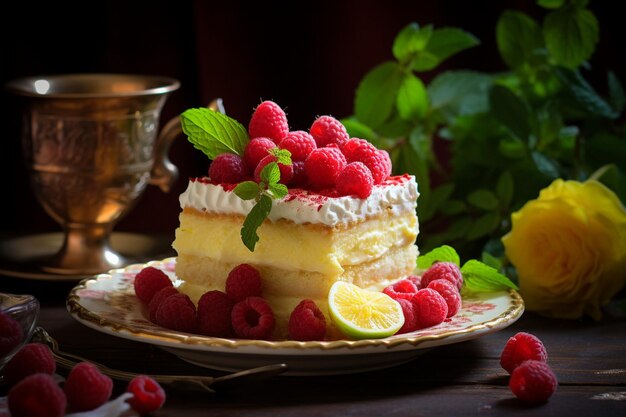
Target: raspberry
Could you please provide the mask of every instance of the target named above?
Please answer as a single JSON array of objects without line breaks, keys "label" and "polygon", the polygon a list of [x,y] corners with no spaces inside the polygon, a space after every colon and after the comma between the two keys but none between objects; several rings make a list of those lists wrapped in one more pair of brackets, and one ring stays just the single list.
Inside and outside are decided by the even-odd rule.
[{"label": "raspberry", "polygon": [[406,278],[414,284],[418,290],[421,288],[422,288],[421,283],[421,276],[415,275],[411,275]]},{"label": "raspberry", "polygon": [[289,338],[301,341],[322,340],[326,332],[326,320],[322,312],[313,300],[305,299],[300,302],[294,309],[291,314],[289,319],[288,326]]},{"label": "raspberry", "polygon": [[438,279],[430,282],[427,287],[435,290],[443,297],[447,304],[448,308],[447,317],[452,317],[457,314],[462,305],[462,301],[460,293],[456,286],[451,282],[447,280],[443,279]]},{"label": "raspberry", "polygon": [[186,332],[192,332],[196,329],[197,319],[195,306],[189,297],[184,293],[171,295],[161,302],[160,306],[156,312],[155,319],[156,324],[169,329]]},{"label": "raspberry", "polygon": [[175,287],[171,286],[166,286],[155,293],[152,299],[148,305],[148,309],[149,319],[151,322],[156,323],[156,314],[162,302],[167,298],[172,295],[180,293]]},{"label": "raspberry", "polygon": [[9,385],[13,385],[28,376],[38,373],[54,374],[56,370],[56,363],[49,347],[41,343],[28,343],[21,348],[9,361],[5,366],[4,371],[4,377]]},{"label": "raspberry", "polygon": [[445,320],[448,310],[447,304],[444,298],[436,291],[430,288],[419,289],[412,299],[415,308],[417,321],[419,328],[425,328],[440,324]]},{"label": "raspberry", "polygon": [[243,160],[239,155],[227,153],[223,153],[215,157],[215,159],[211,162],[208,173],[211,180],[218,183],[236,184],[244,180],[247,175],[247,167]]},{"label": "raspberry", "polygon": [[309,155],[305,161],[305,170],[310,183],[314,187],[319,189],[328,188],[334,188],[337,177],[347,164],[345,158],[338,148],[317,148]]},{"label": "raspberry", "polygon": [[313,150],[317,148],[316,142],[310,134],[304,131],[294,131],[288,133],[279,143],[279,148],[291,151],[291,157],[293,161],[304,161]]},{"label": "raspberry", "polygon": [[[280,183],[285,184],[289,184],[293,176],[293,165],[286,165],[281,163],[277,163],[280,171]],[[265,166],[272,162],[276,162],[277,158],[273,155],[268,155],[262,159],[256,167],[254,171],[254,178],[256,182],[261,182],[261,172]]]},{"label": "raspberry", "polygon": [[127,400],[127,401],[135,411],[142,415],[151,413],[161,408],[165,402],[166,398],[166,393],[157,381],[150,377],[145,375],[140,375],[133,378],[129,383],[126,391],[134,395],[133,397]]},{"label": "raspberry", "polygon": [[345,143],[341,149],[348,162],[362,162],[371,172],[375,184],[381,184],[391,173],[391,161],[388,153],[383,150],[378,150],[375,146],[363,139],[353,138]]},{"label": "raspberry", "polygon": [[228,297],[235,302],[241,301],[248,297],[255,296],[261,296],[262,290],[262,283],[260,274],[256,268],[248,264],[240,264],[231,270],[227,277],[225,284],[225,292]]},{"label": "raspberry", "polygon": [[418,290],[414,283],[407,279],[402,279],[387,287],[383,289],[383,292],[391,297],[397,301],[399,299],[404,299],[411,300]]},{"label": "raspberry", "polygon": [[343,196],[350,195],[355,195],[360,198],[364,199],[370,196],[373,188],[373,179],[370,171],[362,162],[353,162],[346,165],[344,169],[339,174],[336,181],[336,187],[339,194]]},{"label": "raspberry", "polygon": [[80,362],[71,369],[63,388],[67,399],[68,406],[74,411],[87,411],[92,410],[100,406],[109,400],[112,392],[113,384],[111,378],[101,373],[99,369],[91,363],[85,362]]},{"label": "raspberry", "polygon": [[404,318],[405,320],[403,326],[398,330],[397,334],[402,334],[411,332],[419,329],[419,324],[417,320],[417,317],[414,303],[408,299],[402,298],[397,298],[396,300],[402,307]]},{"label": "raspberry", "polygon": [[423,288],[427,287],[430,282],[439,279],[445,279],[455,284],[458,290],[460,291],[463,284],[463,279],[462,274],[458,266],[452,262],[436,262],[423,273],[421,281],[421,284]]},{"label": "raspberry", "polygon": [[247,339],[269,339],[275,327],[275,320],[273,311],[265,299],[258,297],[249,297],[235,304],[232,311],[231,318],[232,326],[237,336]]},{"label": "raspberry", "polygon": [[507,341],[500,357],[500,363],[502,367],[511,374],[520,364],[527,360],[534,360],[547,362],[547,352],[542,342],[535,336],[529,333],[523,332],[518,332]]},{"label": "raspberry", "polygon": [[546,402],[557,389],[558,383],[556,376],[549,366],[544,361],[530,360],[526,360],[512,372],[509,383],[509,388],[517,398],[527,402],[537,403]]},{"label": "raspberry", "polygon": [[331,116],[319,116],[313,123],[310,128],[310,132],[318,147],[325,147],[332,143],[335,143],[341,146],[344,143],[349,140],[349,136],[344,125],[338,120]]},{"label": "raspberry", "polygon": [[272,101],[267,100],[262,102],[254,111],[249,124],[249,133],[251,138],[266,137],[272,139],[275,143],[279,143],[282,138],[286,136],[289,131],[288,121],[285,112],[277,104]]},{"label": "raspberry", "polygon": [[204,335],[216,337],[228,337],[231,333],[231,314],[234,303],[224,292],[217,290],[213,290],[205,293],[200,297],[197,307],[198,323],[198,332]]},{"label": "raspberry", "polygon": [[367,155],[374,153],[378,150],[375,146],[368,142],[367,140],[358,138],[352,138],[344,143],[341,147],[341,150],[345,157],[348,162],[360,161],[362,156]]},{"label": "raspberry", "polygon": [[67,402],[65,394],[52,375],[41,373],[36,373],[25,378],[11,388],[7,399],[11,417],[59,417],[64,416]]},{"label": "raspberry", "polygon": [[0,357],[4,357],[11,353],[14,349],[20,345],[24,337],[23,331],[20,323],[8,314],[4,312],[0,311]]},{"label": "raspberry", "polygon": [[149,266],[144,268],[135,276],[134,285],[135,292],[138,298],[144,303],[148,304],[156,292],[165,287],[173,286],[173,284],[166,273],[161,270],[151,266]]},{"label": "raspberry", "polygon": [[306,185],[308,181],[305,170],[305,161],[293,161],[292,165],[293,167],[293,177],[290,183],[291,187],[289,188],[296,187],[302,187]]},{"label": "raspberry", "polygon": [[245,163],[250,170],[254,169],[259,163],[262,159],[268,155],[270,150],[277,147],[276,143],[268,138],[262,137],[258,137],[251,140],[246,146],[244,150],[244,154],[243,158]]}]

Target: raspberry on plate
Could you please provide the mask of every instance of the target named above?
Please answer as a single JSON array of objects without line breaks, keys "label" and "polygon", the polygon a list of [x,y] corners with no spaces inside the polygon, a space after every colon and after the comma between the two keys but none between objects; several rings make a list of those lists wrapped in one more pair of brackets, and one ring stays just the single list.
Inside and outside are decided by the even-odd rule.
[{"label": "raspberry on plate", "polygon": [[24,336],[21,324],[8,314],[0,310],[0,357],[4,357],[13,351],[22,341]]},{"label": "raspberry on plate", "polygon": [[396,298],[396,301],[401,305],[404,316],[404,323],[402,327],[398,330],[397,334],[402,334],[411,332],[419,329],[419,325],[415,304],[411,300],[404,298]]},{"label": "raspberry on plate", "polygon": [[15,384],[26,377],[33,374],[39,373],[54,374],[56,370],[56,363],[49,347],[41,343],[28,343],[21,348],[9,361],[5,366],[3,370],[6,382],[11,385]]},{"label": "raspberry on plate", "polygon": [[230,336],[232,330],[231,323],[231,315],[234,302],[224,292],[217,290],[211,290],[203,294],[200,298],[197,305],[198,327],[198,332],[204,335],[216,337],[226,337]]},{"label": "raspberry on plate", "polygon": [[462,303],[462,299],[459,291],[455,285],[451,282],[447,280],[443,279],[438,279],[430,282],[427,287],[433,289],[439,293],[445,300],[448,306],[448,310],[447,317],[452,317],[457,314],[461,307]]},{"label": "raspberry on plate", "polygon": [[133,397],[127,400],[133,409],[141,415],[145,415],[153,412],[161,408],[165,402],[166,398],[166,393],[157,381],[150,377],[145,375],[139,375],[130,381],[127,388],[127,392],[133,394]]},{"label": "raspberry on plate", "polygon": [[309,130],[318,147],[324,147],[330,144],[336,144],[340,146],[349,140],[349,136],[344,125],[338,120],[331,116],[325,115],[319,117],[314,121]]},{"label": "raspberry on plate", "polygon": [[155,317],[156,319],[156,324],[169,329],[186,332],[193,332],[197,326],[197,317],[196,308],[188,295],[181,293],[171,295],[161,302],[161,304],[157,309]]},{"label": "raspberry on plate", "polygon": [[391,297],[396,300],[403,298],[409,300],[411,300],[417,292],[418,290],[412,281],[408,279],[402,279],[388,286],[383,289],[383,292]]},{"label": "raspberry on plate", "polygon": [[289,131],[287,116],[281,107],[273,101],[266,100],[256,107],[251,118],[248,131],[251,138],[263,137],[267,137],[278,143],[286,136]]},{"label": "raspberry on plate", "polygon": [[288,150],[291,154],[292,161],[304,161],[313,150],[317,148],[316,142],[310,134],[304,131],[291,131],[280,141],[279,146],[282,149]]},{"label": "raspberry on plate", "polygon": [[305,299],[300,302],[294,309],[291,314],[289,319],[288,326],[289,338],[301,341],[323,340],[326,332],[326,320],[323,313],[313,300]]},{"label": "raspberry on plate", "polygon": [[223,153],[215,157],[215,158],[211,163],[209,167],[208,174],[211,180],[218,183],[235,184],[240,182],[247,177],[247,167],[243,160],[239,155],[227,153]]},{"label": "raspberry on plate", "polygon": [[92,410],[100,406],[109,400],[112,392],[113,384],[111,378],[101,373],[99,369],[94,365],[88,362],[81,362],[74,366],[71,370],[63,386],[69,408],[73,411],[87,411]]},{"label": "raspberry on plate", "polygon": [[173,286],[173,284],[166,273],[159,269],[151,266],[147,266],[140,271],[135,277],[134,282],[134,289],[137,296],[141,301],[148,305],[155,293],[164,287],[169,286]]},{"label": "raspberry on plate", "polygon": [[422,288],[427,287],[430,282],[439,279],[445,279],[455,284],[459,291],[461,290],[463,283],[463,279],[462,274],[458,266],[452,262],[437,262],[432,265],[423,273],[421,281]]},{"label": "raspberry on plate", "polygon": [[314,187],[319,189],[330,188],[334,188],[339,173],[343,170],[346,165],[346,159],[338,148],[327,147],[325,148],[319,148],[312,151],[305,161],[305,170],[310,183]]},{"label": "raspberry on plate", "polygon": [[254,169],[259,163],[262,159],[270,154],[270,150],[277,147],[276,143],[269,138],[261,137],[257,137],[249,141],[244,150],[244,154],[243,158],[246,165],[250,171],[254,170]]},{"label": "raspberry on plate", "polygon": [[430,288],[419,289],[412,299],[415,309],[419,328],[424,328],[437,325],[443,322],[447,316],[448,310],[447,304],[444,298],[436,291]]},{"label": "raspberry on plate", "polygon": [[557,388],[558,384],[556,376],[550,367],[544,361],[530,360],[526,360],[512,372],[509,382],[509,388],[517,398],[526,402],[537,403],[545,402],[553,395]]},{"label": "raspberry on plate", "polygon": [[286,185],[289,184],[294,175],[293,170],[293,165],[286,165],[278,162],[276,156],[270,154],[263,158],[259,163],[254,170],[254,179],[257,183],[261,181],[261,172],[265,166],[272,162],[277,162],[280,171],[280,180],[279,182]]},{"label": "raspberry on plate", "polygon": [[519,332],[507,340],[500,357],[500,364],[507,372],[511,373],[522,363],[527,360],[534,360],[547,362],[548,356],[544,345],[535,335],[525,332]]},{"label": "raspberry on plate", "polygon": [[156,314],[162,302],[167,298],[172,295],[180,293],[175,287],[171,286],[166,286],[155,293],[148,305],[148,311],[149,319],[152,323],[156,323]]},{"label": "raspberry on plate", "polygon": [[339,194],[343,196],[354,195],[360,198],[364,199],[370,196],[372,192],[374,182],[371,171],[361,162],[353,162],[346,165],[344,169],[339,174],[336,181],[336,187]]},{"label": "raspberry on plate", "polygon": [[231,320],[233,329],[237,336],[246,339],[253,339],[268,340],[275,328],[275,319],[273,311],[265,299],[258,297],[249,297],[234,305],[231,315]]},{"label": "raspberry on plate", "polygon": [[64,393],[52,375],[41,373],[36,373],[25,378],[12,387],[8,393],[7,400],[10,413],[12,417],[61,417],[65,415],[67,401]]},{"label": "raspberry on plate", "polygon": [[248,264],[240,264],[231,270],[228,275],[225,284],[225,292],[228,297],[235,302],[241,301],[248,297],[255,296],[261,296],[262,290],[262,281],[259,271],[254,267]]}]

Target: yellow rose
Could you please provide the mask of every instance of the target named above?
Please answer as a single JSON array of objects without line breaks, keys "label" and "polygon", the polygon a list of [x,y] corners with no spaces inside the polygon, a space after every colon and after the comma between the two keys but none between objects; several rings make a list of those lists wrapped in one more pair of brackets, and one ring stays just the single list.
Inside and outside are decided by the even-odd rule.
[{"label": "yellow rose", "polygon": [[520,291],[527,309],[550,317],[563,318],[579,318],[586,313],[598,321],[601,317],[601,306],[606,305],[626,283],[626,210],[616,195],[602,184],[594,180],[580,182],[557,179],[548,187],[542,190],[538,198],[528,202],[518,211],[512,214],[512,229],[502,240],[507,256],[518,272]]}]

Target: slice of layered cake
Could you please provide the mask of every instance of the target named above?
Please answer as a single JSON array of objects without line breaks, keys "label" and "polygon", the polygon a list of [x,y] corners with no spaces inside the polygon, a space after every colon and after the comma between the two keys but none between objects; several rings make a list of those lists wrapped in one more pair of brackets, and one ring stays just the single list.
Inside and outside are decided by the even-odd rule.
[{"label": "slice of layered cake", "polygon": [[[176,275],[185,282],[181,288],[195,302],[208,290],[224,290],[228,275],[237,265],[248,264],[259,270],[262,280],[262,296],[272,308],[276,321],[275,338],[287,338],[287,322],[292,311],[301,300],[313,300],[328,318],[327,301],[330,287],[337,281],[346,281],[362,287],[378,290],[414,272],[418,251],[415,242],[418,232],[418,221],[415,210],[418,193],[416,180],[410,175],[392,176],[388,153],[379,150],[365,140],[349,138],[343,126],[335,119],[324,115],[316,120],[308,133],[303,131],[289,132],[279,106],[272,102],[264,102],[255,111],[248,130],[252,139],[242,145],[238,152],[222,152],[213,155],[208,177],[191,178],[185,192],[180,195],[181,213],[173,247],[177,251]],[[328,319],[328,338],[339,337]],[[195,133],[186,125],[186,132],[192,141]],[[192,114],[193,127],[203,124]],[[268,106],[274,113],[260,118]]]}]

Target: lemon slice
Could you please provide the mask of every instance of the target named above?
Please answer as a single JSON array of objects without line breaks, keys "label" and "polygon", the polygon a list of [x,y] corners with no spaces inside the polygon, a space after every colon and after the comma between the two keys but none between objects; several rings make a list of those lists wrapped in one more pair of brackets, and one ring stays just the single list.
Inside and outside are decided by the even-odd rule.
[{"label": "lemon slice", "polygon": [[398,331],[404,323],[404,317],[401,305],[386,294],[382,292],[367,290],[361,288],[353,284],[337,280],[332,286],[329,292],[329,310],[331,318],[337,327],[346,335],[356,339],[381,338],[392,335]]}]

